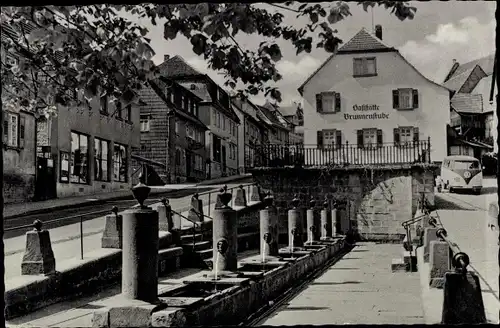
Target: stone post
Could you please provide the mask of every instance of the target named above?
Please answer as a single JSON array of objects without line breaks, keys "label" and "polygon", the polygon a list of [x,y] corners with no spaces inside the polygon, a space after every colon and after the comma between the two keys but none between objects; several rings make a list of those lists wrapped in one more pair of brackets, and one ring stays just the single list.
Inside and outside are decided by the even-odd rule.
[{"label": "stone post", "polygon": [[51,244],[50,236],[48,230],[42,230],[43,223],[39,220],[35,220],[33,223],[34,230],[26,232],[26,246],[21,265],[21,275],[36,275],[43,274],[48,275],[55,272],[55,260]]},{"label": "stone post", "polygon": [[204,220],[204,216],[202,200],[200,199],[199,198],[199,194],[195,193],[191,199],[191,207],[188,213],[188,219],[198,222],[203,222]]},{"label": "stone post", "polygon": [[122,263],[122,295],[127,299],[139,300],[152,303],[156,302],[158,298],[158,275],[159,225],[158,212],[151,209],[143,204],[150,192],[150,188],[141,182],[132,189],[134,196],[140,204],[140,208],[128,210],[123,213],[123,240]]},{"label": "stone post", "polygon": [[247,207],[246,192],[244,189],[243,185],[240,185],[238,189],[236,191],[236,195],[234,201],[234,206],[241,207]]},{"label": "stone post", "polygon": [[118,208],[115,206],[113,206],[112,211],[113,214],[105,216],[105,226],[101,240],[101,248],[113,248],[122,249],[122,215],[118,215]]},{"label": "stone post", "polygon": [[337,205],[335,202],[332,204],[331,217],[331,232],[333,237],[337,236],[339,233],[338,228],[339,223],[338,218],[338,210]]},{"label": "stone post", "polygon": [[258,202],[262,201],[262,196],[260,188],[261,187],[257,184],[255,184],[250,186],[250,190],[249,195],[251,203],[252,202]]},{"label": "stone post", "polygon": [[158,215],[159,219],[159,230],[162,231],[166,231],[170,232],[174,229],[174,225],[172,211],[170,203],[169,205],[169,200],[165,198],[161,198],[161,203],[157,208]]},{"label": "stone post", "polygon": [[442,288],[444,284],[444,277],[447,272],[451,271],[452,267],[451,263],[452,259],[452,253],[449,246],[447,242],[443,241],[435,240],[430,242],[429,270],[429,283],[430,287],[435,288]]},{"label": "stone post", "polygon": [[220,277],[220,273],[226,271],[237,271],[237,213],[228,205],[232,198],[231,194],[227,192],[227,189],[223,189],[218,196],[218,203],[220,202],[221,206],[215,207],[213,214],[213,266],[214,274],[218,274]]},{"label": "stone post", "polygon": [[323,202],[323,208],[321,211],[321,239],[325,239],[326,240],[332,237],[332,229],[333,229],[331,220],[329,220],[329,203],[327,199]]},{"label": "stone post", "polygon": [[274,199],[269,192],[264,201],[266,207],[260,211],[260,245],[261,255],[264,259],[264,256],[279,256],[278,241],[278,224],[277,213],[276,209],[274,205]]},{"label": "stone post", "polygon": [[316,203],[313,197],[309,202],[309,210],[308,208],[306,213],[307,227],[307,232],[308,236],[307,241],[310,243],[317,241],[317,232],[318,228],[317,223],[315,219],[315,215],[314,208]]},{"label": "stone post", "polygon": [[424,262],[427,263],[429,262],[430,245],[432,241],[438,241],[439,239],[437,235],[438,228],[430,227],[424,229]]},{"label": "stone post", "polygon": [[298,206],[300,202],[296,194],[292,201],[292,208],[288,212],[288,230],[289,246],[291,250],[294,247],[303,247],[303,243],[302,236],[303,235],[300,208],[299,210]]}]

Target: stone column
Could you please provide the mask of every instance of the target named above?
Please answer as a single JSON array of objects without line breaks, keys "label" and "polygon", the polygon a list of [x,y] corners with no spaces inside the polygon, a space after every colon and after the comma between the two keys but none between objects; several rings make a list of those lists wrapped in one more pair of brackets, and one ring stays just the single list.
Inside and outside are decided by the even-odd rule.
[{"label": "stone column", "polygon": [[264,256],[279,256],[278,247],[278,225],[277,212],[274,206],[274,199],[269,192],[264,200],[266,207],[260,211],[260,245],[261,255],[264,259]]},{"label": "stone column", "polygon": [[48,230],[42,230],[43,223],[39,220],[35,220],[33,223],[34,230],[26,232],[26,246],[21,265],[21,275],[36,275],[43,274],[47,275],[55,273],[55,260],[51,244],[50,236]]},{"label": "stone column", "polygon": [[309,202],[309,210],[308,208],[306,213],[307,227],[307,242],[312,243],[317,240],[317,230],[318,228],[316,223],[314,210],[315,204],[316,203],[313,197]]},{"label": "stone column", "polygon": [[331,232],[333,237],[337,236],[338,232],[339,234],[338,227],[338,213],[337,204],[335,203],[333,203],[331,213]]},{"label": "stone column", "polygon": [[300,202],[296,194],[292,202],[292,208],[288,212],[288,230],[289,246],[291,250],[293,246],[294,247],[302,247],[303,245],[302,234],[303,236],[300,208],[299,210],[298,206]]},{"label": "stone column", "polygon": [[323,202],[323,208],[321,211],[321,238],[323,239],[327,239],[332,237],[332,223],[330,219],[329,221],[329,203],[327,199]]},{"label": "stone column", "polygon": [[218,195],[217,204],[221,204],[220,206],[216,206],[213,213],[213,266],[214,274],[220,274],[221,272],[228,271],[237,271],[237,213],[228,205],[232,197],[225,189]]},{"label": "stone column", "polygon": [[128,210],[123,213],[123,240],[122,263],[122,294],[125,298],[143,301],[153,303],[157,301],[158,283],[158,262],[159,240],[158,233],[159,231],[158,212],[151,209],[143,204],[150,191],[149,187],[141,182],[132,189],[134,196],[140,204],[140,208]]},{"label": "stone column", "polygon": [[237,207],[247,207],[246,192],[244,189],[243,185],[240,185],[238,189],[237,188],[236,193],[234,201],[234,206]]}]

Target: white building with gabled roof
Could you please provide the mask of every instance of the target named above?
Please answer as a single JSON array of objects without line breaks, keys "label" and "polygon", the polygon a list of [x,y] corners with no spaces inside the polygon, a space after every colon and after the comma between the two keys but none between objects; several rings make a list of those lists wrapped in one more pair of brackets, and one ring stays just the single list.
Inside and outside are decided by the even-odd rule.
[{"label": "white building with gabled roof", "polygon": [[[350,151],[354,148],[348,159],[350,163],[365,162],[374,149],[383,149],[377,153],[384,153],[387,158],[397,156],[401,147],[409,148],[410,157],[401,161],[416,161],[424,155],[412,147],[430,139],[431,148],[430,155],[431,161],[441,162],[447,153],[447,125],[449,121],[449,90],[425,77],[400,54],[398,50],[382,42],[382,28],[378,24],[376,35],[370,33],[363,28],[323,63],[298,89],[304,99],[304,145],[329,150],[342,149],[347,142]],[[345,151],[337,156],[346,156]],[[391,161],[400,161],[394,157]],[[380,158],[373,161],[384,161]]]}]

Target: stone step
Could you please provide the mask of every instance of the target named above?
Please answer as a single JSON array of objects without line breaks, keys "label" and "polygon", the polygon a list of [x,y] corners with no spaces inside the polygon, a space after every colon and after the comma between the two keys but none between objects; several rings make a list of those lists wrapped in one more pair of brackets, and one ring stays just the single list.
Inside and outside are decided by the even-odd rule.
[{"label": "stone step", "polygon": [[211,259],[213,255],[213,249],[211,248],[207,249],[201,250],[195,252],[204,260]]},{"label": "stone step", "polygon": [[183,235],[180,237],[181,241],[182,244],[186,244],[191,243],[192,245],[193,239],[196,241],[201,241],[202,239],[202,234],[196,234],[193,236],[193,234],[186,234],[188,235]]}]

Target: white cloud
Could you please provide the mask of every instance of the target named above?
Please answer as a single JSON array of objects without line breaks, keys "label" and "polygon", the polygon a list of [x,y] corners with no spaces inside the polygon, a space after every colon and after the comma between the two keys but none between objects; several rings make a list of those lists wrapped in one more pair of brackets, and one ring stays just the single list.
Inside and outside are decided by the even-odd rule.
[{"label": "white cloud", "polygon": [[306,79],[310,75],[321,65],[321,61],[316,58],[307,55],[303,57],[297,62],[292,61],[288,60],[282,60],[277,63],[277,69],[283,76],[285,80],[292,79],[300,84],[302,83],[301,79]]},{"label": "white cloud", "polygon": [[426,36],[425,39],[417,41],[413,40],[407,41],[404,45],[399,48],[400,53],[406,58],[427,77],[437,82],[442,82],[452,65],[452,59],[456,59],[460,63],[465,63],[494,53],[495,29],[495,22],[493,19],[489,22],[481,23],[474,17],[466,17],[457,24],[448,23],[438,25],[434,34]]}]

